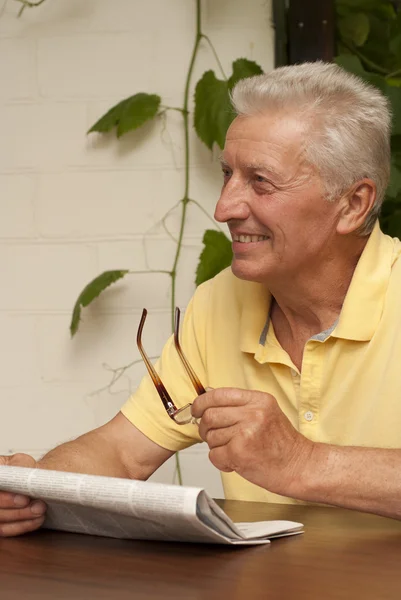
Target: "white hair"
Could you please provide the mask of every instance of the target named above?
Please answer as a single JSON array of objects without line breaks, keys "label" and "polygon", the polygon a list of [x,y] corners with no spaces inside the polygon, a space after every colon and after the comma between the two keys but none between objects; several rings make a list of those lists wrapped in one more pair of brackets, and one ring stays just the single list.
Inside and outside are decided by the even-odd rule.
[{"label": "white hair", "polygon": [[389,180],[391,153],[390,149],[391,117],[389,101],[379,90],[334,64],[318,62],[280,67],[269,73],[240,80],[232,91],[232,103],[237,114],[247,116],[265,112],[269,110],[293,110],[310,124],[305,143],[305,152],[308,162],[317,169],[322,180],[327,200],[336,200],[353,185],[363,178],[370,178],[375,182],[377,190],[376,200],[364,223],[358,230],[359,235],[369,235],[379,215]]}]

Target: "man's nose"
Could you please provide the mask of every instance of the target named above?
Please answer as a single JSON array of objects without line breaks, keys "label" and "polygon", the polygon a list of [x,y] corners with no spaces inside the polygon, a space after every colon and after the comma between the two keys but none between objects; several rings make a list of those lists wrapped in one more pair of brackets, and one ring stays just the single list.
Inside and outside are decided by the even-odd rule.
[{"label": "man's nose", "polygon": [[250,210],[246,194],[246,190],[239,181],[235,182],[232,178],[223,188],[215,209],[214,218],[219,222],[227,222],[234,219],[245,220],[249,215]]}]

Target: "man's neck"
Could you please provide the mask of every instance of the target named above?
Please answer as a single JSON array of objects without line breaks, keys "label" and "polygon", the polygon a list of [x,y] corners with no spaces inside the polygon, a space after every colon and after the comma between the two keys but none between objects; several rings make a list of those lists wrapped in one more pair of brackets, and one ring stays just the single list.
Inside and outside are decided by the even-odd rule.
[{"label": "man's neck", "polygon": [[339,317],[355,268],[368,238],[359,238],[360,242],[355,242],[352,254],[348,248],[346,253],[331,259],[317,268],[315,264],[309,271],[295,274],[289,280],[269,283],[269,290],[273,297],[273,303],[271,309],[271,317],[277,338],[282,346],[291,354],[291,348],[296,356],[302,354],[305,343],[310,337],[330,328]]}]

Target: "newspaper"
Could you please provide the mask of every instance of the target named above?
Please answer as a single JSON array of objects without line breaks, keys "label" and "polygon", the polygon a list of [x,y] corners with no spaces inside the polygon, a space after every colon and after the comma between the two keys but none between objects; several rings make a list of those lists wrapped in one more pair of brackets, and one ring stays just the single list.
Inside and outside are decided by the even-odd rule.
[{"label": "newspaper", "polygon": [[9,491],[44,500],[49,508],[43,527],[58,530],[118,538],[242,545],[247,544],[266,544],[272,538],[301,533],[303,524],[289,521],[272,521],[241,523],[234,523],[203,489],[134,480],[21,467],[0,466],[0,491]]}]

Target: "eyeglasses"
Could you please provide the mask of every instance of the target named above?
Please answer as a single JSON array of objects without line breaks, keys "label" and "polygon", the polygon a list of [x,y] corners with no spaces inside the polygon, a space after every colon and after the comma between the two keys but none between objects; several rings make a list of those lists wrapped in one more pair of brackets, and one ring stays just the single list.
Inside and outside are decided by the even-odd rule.
[{"label": "eyeglasses", "polygon": [[[143,327],[147,316],[147,310],[143,308],[142,316],[139,325],[137,335],[137,345],[148,371],[151,378],[155,386],[167,413],[176,423],[182,425],[190,423],[196,423],[195,419],[192,415],[191,410],[192,402],[179,409],[175,405],[156,371],[143,348],[141,339]],[[180,309],[176,306],[175,313],[174,344],[176,349],[186,371],[198,395],[204,394],[206,391],[185,356],[180,346],[179,335]]]}]

